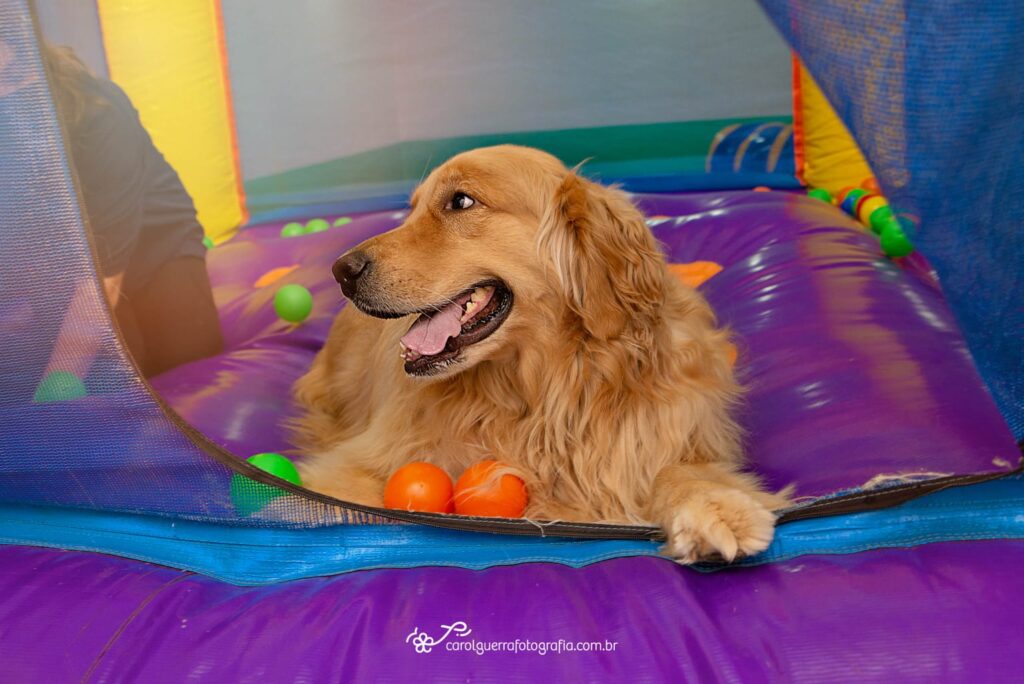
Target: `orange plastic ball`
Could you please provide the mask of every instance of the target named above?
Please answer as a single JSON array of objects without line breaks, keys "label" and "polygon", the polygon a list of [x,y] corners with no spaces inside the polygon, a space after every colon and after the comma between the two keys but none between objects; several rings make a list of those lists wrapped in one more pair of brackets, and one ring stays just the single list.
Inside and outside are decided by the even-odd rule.
[{"label": "orange plastic ball", "polygon": [[424,462],[413,462],[398,469],[387,482],[384,492],[384,506],[388,508],[411,511],[443,513],[450,513],[454,511],[452,481],[444,470],[432,464]]},{"label": "orange plastic ball", "polygon": [[880,189],[877,180],[873,177],[868,177],[861,182],[861,187],[873,193],[879,193]]},{"label": "orange plastic ball", "polygon": [[757,186],[753,188],[754,193],[755,192],[770,192],[771,188],[767,186]]},{"label": "orange plastic ball", "polygon": [[494,480],[492,476],[495,469],[501,467],[497,461],[485,460],[470,466],[456,482],[454,500],[456,514],[471,516],[517,518],[522,516],[526,508],[528,498],[525,484],[519,477],[506,473]]}]

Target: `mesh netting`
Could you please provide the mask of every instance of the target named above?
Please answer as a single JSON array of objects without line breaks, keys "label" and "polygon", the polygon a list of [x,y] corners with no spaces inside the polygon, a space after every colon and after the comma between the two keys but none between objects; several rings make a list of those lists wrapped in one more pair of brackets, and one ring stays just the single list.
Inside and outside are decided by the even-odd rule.
[{"label": "mesh netting", "polygon": [[878,0],[854,3],[835,0],[761,0],[762,5],[795,49],[865,153],[886,194],[899,211],[917,248],[933,263],[980,371],[1018,440],[1024,436],[1024,205],[1024,40],[1024,4],[1007,0],[980,3],[949,0]]},{"label": "mesh netting", "polygon": [[32,19],[24,0],[1,0],[0,5],[0,249],[0,328],[4,342],[0,348],[0,501],[149,513],[254,524],[281,522],[317,524],[349,519],[347,511],[289,495],[276,499],[272,516],[241,517],[230,497],[231,469],[222,462],[229,457],[179,423],[161,407],[126,355],[113,328],[100,281],[95,274],[92,253],[37,46]]},{"label": "mesh netting", "polygon": [[[232,477],[245,468],[161,406],[124,351],[109,315],[46,81],[26,0],[0,0],[0,325],[4,341],[0,348],[0,502],[124,511],[246,524],[322,525],[341,521],[381,521],[377,517],[288,494],[256,515],[248,516],[236,506],[239,487],[261,496],[255,484],[235,484],[236,501],[232,501]],[[1020,338],[1024,317],[1019,295],[1024,245],[1013,220],[1024,210],[1024,180],[1013,173],[1024,144],[1019,134],[1024,50],[1014,52],[1015,11],[1001,4],[963,29],[963,16],[929,5],[916,10],[908,25],[922,28],[903,31],[902,6],[879,3],[869,9],[784,7],[766,2],[817,78],[861,142],[888,194],[917,229],[911,231],[921,249],[934,261],[975,352],[976,360],[1019,437],[1023,428]],[[947,47],[938,48],[927,28],[949,32]],[[984,43],[983,56],[968,50]]]}]

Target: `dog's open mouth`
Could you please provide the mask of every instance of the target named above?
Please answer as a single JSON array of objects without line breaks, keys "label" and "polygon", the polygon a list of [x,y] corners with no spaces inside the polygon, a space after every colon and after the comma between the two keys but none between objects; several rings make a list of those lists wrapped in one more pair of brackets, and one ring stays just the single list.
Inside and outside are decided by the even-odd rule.
[{"label": "dog's open mouth", "polygon": [[455,362],[462,350],[487,338],[500,328],[511,312],[513,297],[509,288],[499,281],[487,281],[478,284],[451,298],[449,303],[431,308],[422,312],[401,340],[400,356],[405,360],[404,368],[407,374],[421,376],[432,375]]}]

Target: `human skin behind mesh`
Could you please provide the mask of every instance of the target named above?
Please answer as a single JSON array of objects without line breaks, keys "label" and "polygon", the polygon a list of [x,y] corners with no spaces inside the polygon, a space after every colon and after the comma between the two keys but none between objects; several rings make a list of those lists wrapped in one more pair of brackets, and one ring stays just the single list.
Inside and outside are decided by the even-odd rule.
[{"label": "human skin behind mesh", "polygon": [[129,350],[146,376],[152,376],[192,360],[214,355],[222,349],[221,331],[206,268],[203,235],[192,200],[174,169],[157,150],[126,94],[114,82],[94,76],[69,49],[42,43],[40,47],[82,195],[108,299]]}]

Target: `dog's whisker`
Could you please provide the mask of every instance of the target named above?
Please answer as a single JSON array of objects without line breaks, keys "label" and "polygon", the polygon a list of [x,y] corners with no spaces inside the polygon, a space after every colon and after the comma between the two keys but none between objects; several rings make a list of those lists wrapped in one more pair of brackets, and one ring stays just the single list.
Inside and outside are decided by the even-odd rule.
[{"label": "dog's whisker", "polygon": [[428,289],[426,291],[428,298],[436,302],[428,307],[427,308],[432,311],[439,311],[450,304],[458,304],[458,302],[449,296],[434,292]]},{"label": "dog's whisker", "polygon": [[429,155],[425,164],[422,172],[418,182],[417,181],[417,186],[421,184],[426,176],[429,169],[432,158],[433,155]]},{"label": "dog's whisker", "polygon": [[435,295],[428,295],[433,299],[440,302],[429,307],[429,309],[436,312],[441,310],[450,304],[458,304],[455,300],[447,296]]}]

